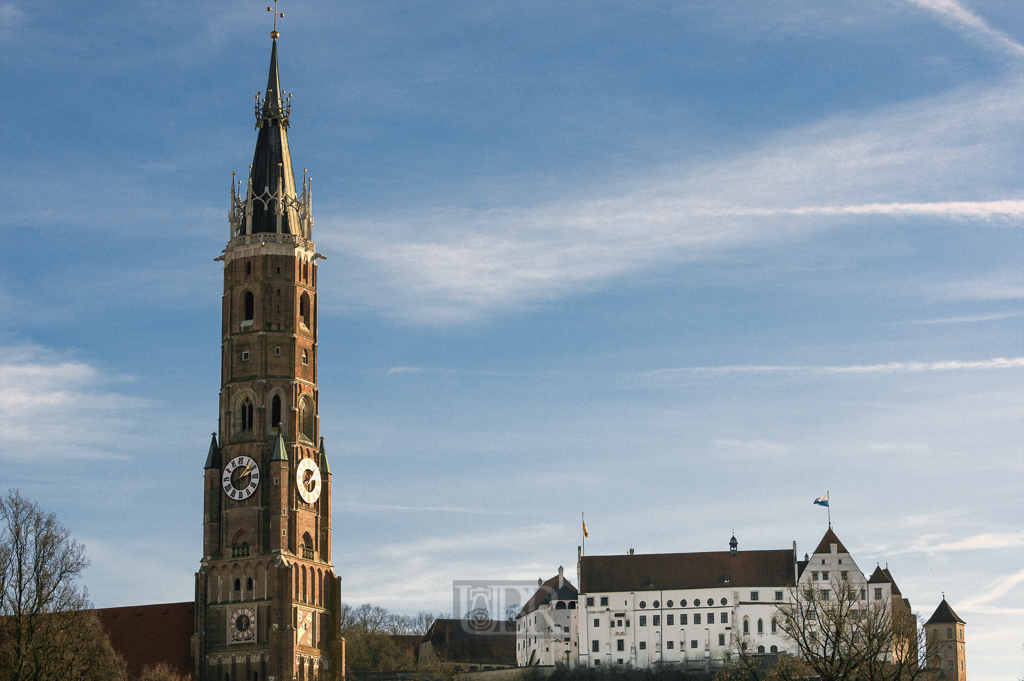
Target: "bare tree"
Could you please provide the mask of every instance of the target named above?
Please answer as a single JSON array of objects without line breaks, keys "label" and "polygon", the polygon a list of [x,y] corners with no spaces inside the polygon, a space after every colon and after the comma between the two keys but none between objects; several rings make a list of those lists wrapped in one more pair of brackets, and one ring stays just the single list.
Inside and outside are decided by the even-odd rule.
[{"label": "bare tree", "polygon": [[[911,681],[926,673],[919,659],[927,653],[923,629],[918,626],[917,618],[901,601],[896,605],[889,601],[867,601],[860,585],[838,578],[826,584],[814,583],[793,587],[789,601],[778,606],[776,616],[777,624],[799,660],[798,664],[787,663],[789,669],[782,678],[793,678],[810,674],[818,676],[823,681],[841,681],[852,679],[863,681]],[[746,649],[741,639],[739,643],[741,661]]]},{"label": "bare tree", "polygon": [[86,610],[89,606],[86,590],[77,583],[83,569],[88,565],[83,546],[72,538],[53,513],[45,513],[35,504],[23,498],[17,490],[11,490],[0,502],[0,668],[9,681],[30,681],[106,679],[125,678],[125,663],[111,647],[95,613]]}]

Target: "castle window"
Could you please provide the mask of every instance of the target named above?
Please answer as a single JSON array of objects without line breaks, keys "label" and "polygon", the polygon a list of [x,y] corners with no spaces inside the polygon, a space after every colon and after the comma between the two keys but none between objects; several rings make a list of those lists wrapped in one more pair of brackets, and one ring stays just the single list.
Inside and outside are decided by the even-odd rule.
[{"label": "castle window", "polygon": [[668,640],[666,645],[668,650],[669,648],[670,650],[674,648],[674,641],[670,640]]},{"label": "castle window", "polygon": [[639,626],[643,627],[648,625],[647,624],[647,619],[646,615],[643,615],[639,616]]},{"label": "castle window", "polygon": [[275,347],[274,354],[274,355],[279,357],[281,355],[281,351],[280,347]]},{"label": "castle window", "polygon": [[245,275],[247,276],[251,274],[251,267],[252,269],[251,261],[247,261],[245,264]]},{"label": "castle window", "polygon": [[666,616],[666,625],[669,626],[673,626],[674,624],[674,615],[670,614]]},{"label": "castle window", "polygon": [[646,642],[644,641],[640,641],[639,644],[639,649],[641,650],[645,650],[646,648]]},{"label": "castle window", "polygon": [[774,617],[771,621],[771,633],[775,634],[776,632],[777,634],[777,622],[775,618]]},{"label": "castle window", "polygon": [[680,617],[679,622],[680,626],[684,626],[687,625],[688,615],[686,614],[680,614]]},{"label": "castle window", "polygon": [[726,644],[725,639],[725,634],[721,633],[718,636],[718,644],[719,646],[723,646]]},{"label": "castle window", "polygon": [[814,581],[818,581],[819,577],[819,573],[817,572],[812,572],[812,580]]},{"label": "castle window", "polygon": [[237,592],[241,590],[240,584],[240,580],[236,579],[234,582],[234,590]]},{"label": "castle window", "polygon": [[728,612],[723,612],[721,613],[720,614],[720,621],[723,625],[728,623]]},{"label": "castle window", "polygon": [[608,604],[608,597],[605,596],[600,598],[600,605],[603,606],[607,606]]},{"label": "castle window", "polygon": [[278,428],[281,424],[281,399],[279,395],[275,395],[272,400],[271,419],[271,425]]},{"label": "castle window", "polygon": [[246,291],[244,298],[244,320],[249,321],[254,320],[254,293]]},{"label": "castle window", "polygon": [[249,360],[249,352],[247,351],[242,351],[241,355],[241,359],[243,362]]},{"label": "castle window", "polygon": [[763,620],[759,619],[757,623],[757,632],[758,634],[762,634],[764,633]]},{"label": "castle window", "polygon": [[697,625],[701,624],[701,614],[699,613],[694,613],[693,622],[696,626]]},{"label": "castle window", "polygon": [[745,634],[749,634],[749,620],[745,617],[743,621],[743,633]]},{"label": "castle window", "polygon": [[655,626],[660,626],[660,615],[656,615],[652,616],[652,625]]},{"label": "castle window", "polygon": [[882,600],[882,588],[874,588],[874,597],[876,601],[878,601]]},{"label": "castle window", "polygon": [[308,363],[308,355],[306,350],[303,350],[302,357],[302,364],[307,365]]},{"label": "castle window", "polygon": [[775,594],[775,600],[780,602],[783,598],[783,592],[781,591],[776,591]]},{"label": "castle window", "polygon": [[947,628],[947,639],[953,639],[952,628]]},{"label": "castle window", "polygon": [[772,645],[770,649],[771,654],[772,653],[776,653],[778,652],[778,648],[776,645]]},{"label": "castle window", "polygon": [[753,592],[750,592],[750,600],[753,601],[758,601],[759,599],[759,592],[755,591],[751,591]]},{"label": "castle window", "polygon": [[761,654],[765,653],[765,648],[763,645],[759,645],[757,651],[760,655]]},{"label": "castle window", "polygon": [[246,588],[248,591],[252,591],[254,587],[254,583],[252,578],[247,579],[247,584]]},{"label": "castle window", "polygon": [[829,573],[827,572],[822,572],[822,579],[824,580],[828,580],[829,578]]},{"label": "castle window", "polygon": [[710,624],[714,624],[715,620],[715,617],[713,612],[707,614],[707,623]]}]

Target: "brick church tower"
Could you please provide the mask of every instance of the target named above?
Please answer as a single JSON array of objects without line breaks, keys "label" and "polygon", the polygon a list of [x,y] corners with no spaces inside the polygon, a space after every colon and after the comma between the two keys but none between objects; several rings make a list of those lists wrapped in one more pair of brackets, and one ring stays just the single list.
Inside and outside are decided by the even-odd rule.
[{"label": "brick church tower", "polygon": [[256,106],[257,143],[246,187],[232,185],[229,242],[218,260],[224,263],[219,431],[213,435],[205,465],[203,555],[195,586],[196,632],[191,641],[199,681],[309,681],[343,674],[344,661],[335,659],[339,582],[331,561],[331,474],[319,430],[317,374],[317,261],[321,256],[312,241],[311,184],[305,177],[297,194],[288,141],[290,102],[280,91],[275,29],[266,91]]}]

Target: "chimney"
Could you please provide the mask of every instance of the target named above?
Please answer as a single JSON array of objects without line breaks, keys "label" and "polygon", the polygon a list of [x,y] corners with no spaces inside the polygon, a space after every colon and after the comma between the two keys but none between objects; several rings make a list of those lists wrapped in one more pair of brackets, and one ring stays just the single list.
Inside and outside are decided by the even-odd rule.
[{"label": "chimney", "polygon": [[564,585],[564,571],[562,566],[559,566],[558,573],[558,588],[561,589]]}]

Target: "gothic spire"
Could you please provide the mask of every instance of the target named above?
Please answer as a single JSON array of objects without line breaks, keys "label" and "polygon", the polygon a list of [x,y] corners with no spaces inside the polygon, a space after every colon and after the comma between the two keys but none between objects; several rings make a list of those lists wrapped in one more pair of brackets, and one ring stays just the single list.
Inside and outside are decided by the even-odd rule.
[{"label": "gothic spire", "polygon": [[255,112],[258,135],[243,209],[241,195],[232,201],[239,207],[237,222],[233,222],[234,235],[265,233],[284,233],[310,238],[306,186],[300,199],[297,195],[287,136],[290,112],[290,100],[281,92],[275,29],[273,39],[267,87],[260,102],[258,93]]}]

